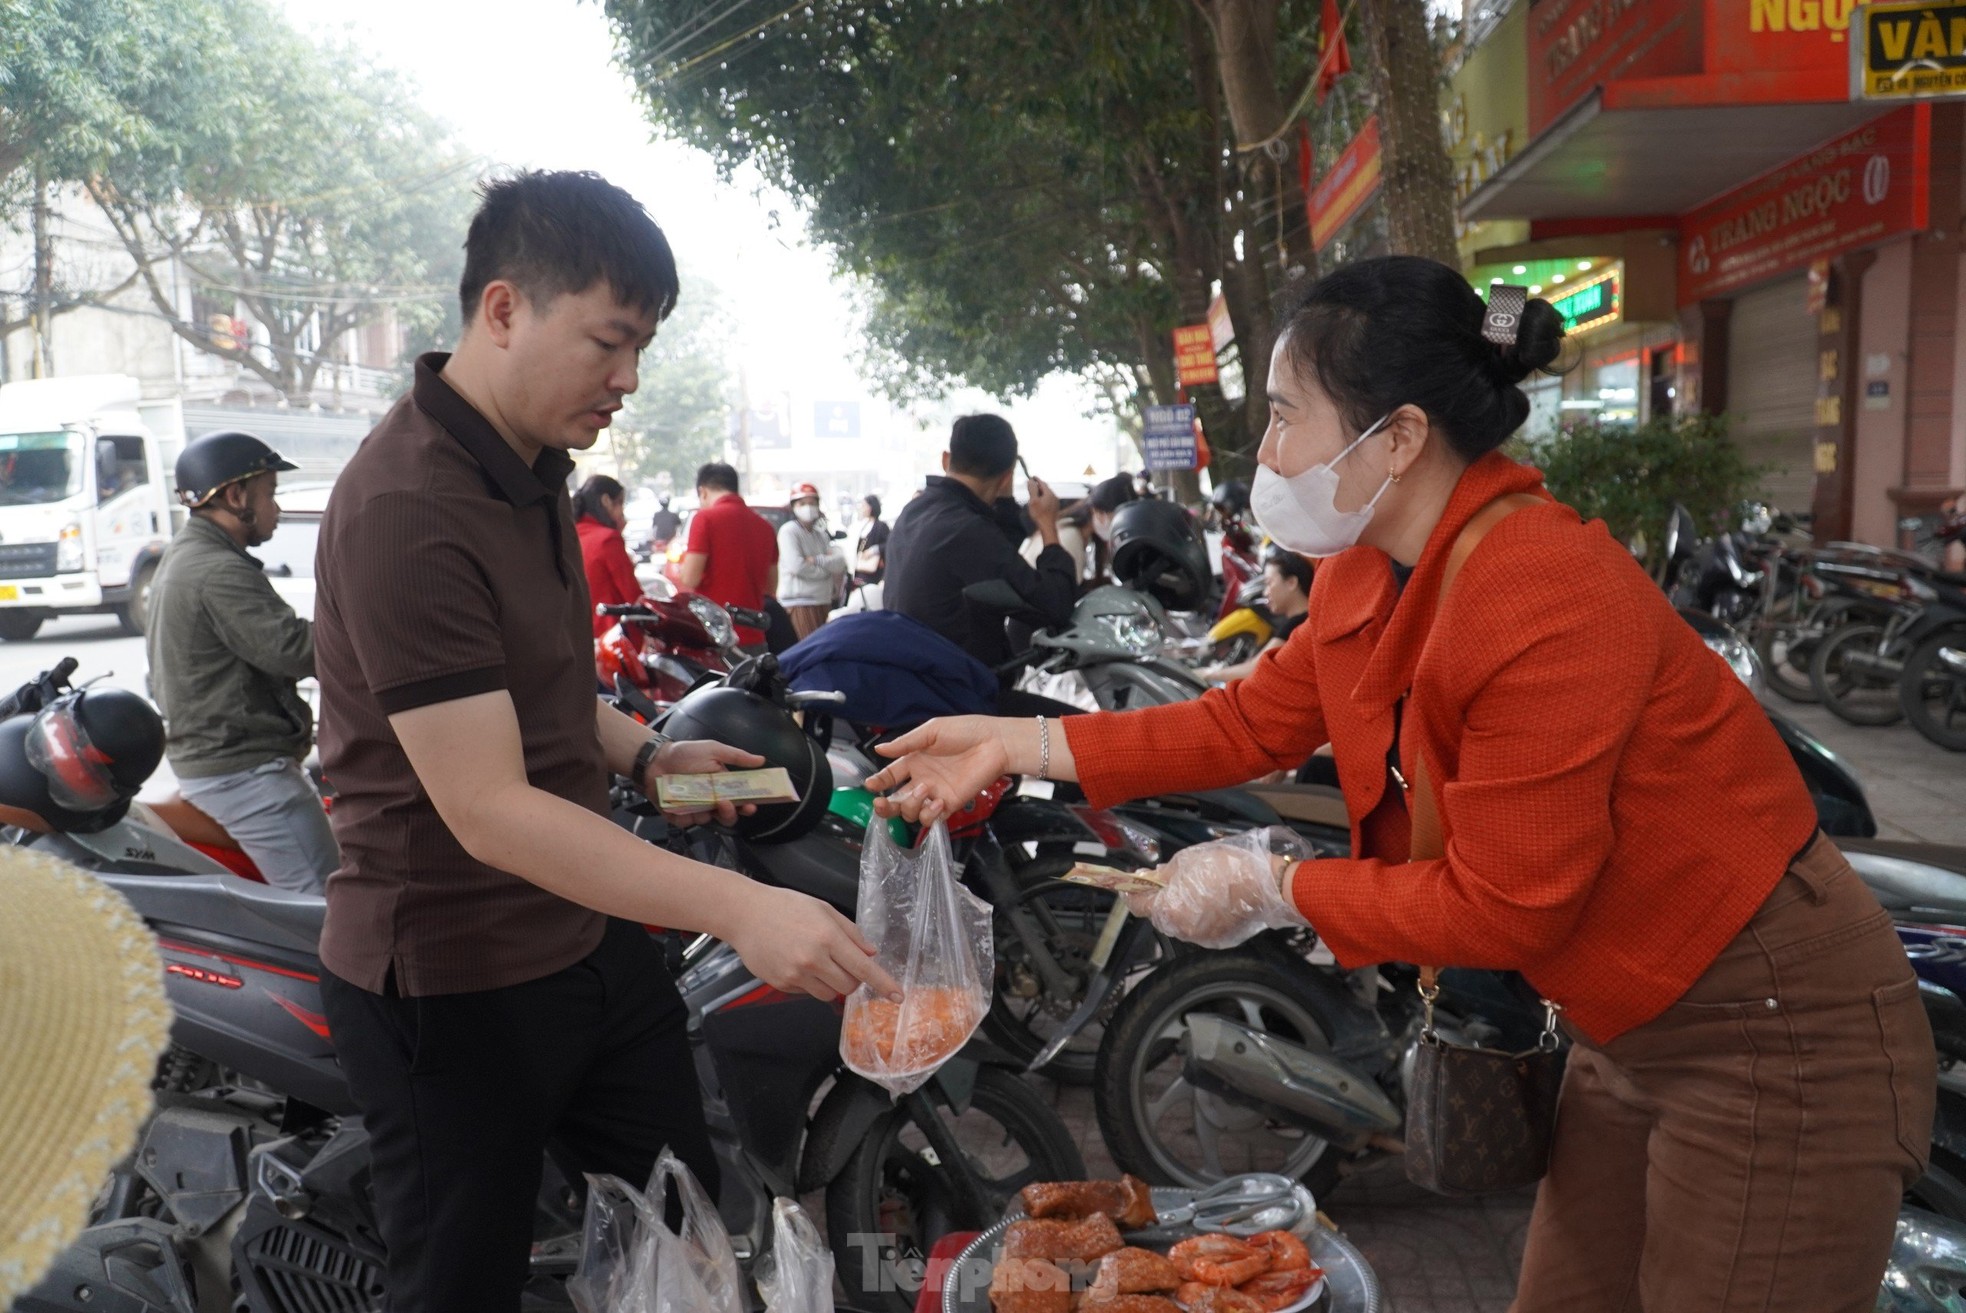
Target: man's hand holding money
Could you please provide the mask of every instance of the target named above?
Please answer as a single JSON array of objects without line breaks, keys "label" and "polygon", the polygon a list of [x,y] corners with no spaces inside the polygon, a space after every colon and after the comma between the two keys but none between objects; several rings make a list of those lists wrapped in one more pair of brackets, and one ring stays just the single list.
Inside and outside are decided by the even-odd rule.
[{"label": "man's hand holding money", "polygon": [[[645,777],[646,795],[660,806],[659,779],[664,776],[709,774],[733,767],[749,769],[764,765],[764,758],[731,746],[711,741],[670,741],[657,752]],[[734,824],[739,815],[755,813],[755,806],[705,798],[698,801],[687,801],[686,796],[673,798],[664,812],[669,819],[683,826],[704,824],[713,821],[727,825]]]}]

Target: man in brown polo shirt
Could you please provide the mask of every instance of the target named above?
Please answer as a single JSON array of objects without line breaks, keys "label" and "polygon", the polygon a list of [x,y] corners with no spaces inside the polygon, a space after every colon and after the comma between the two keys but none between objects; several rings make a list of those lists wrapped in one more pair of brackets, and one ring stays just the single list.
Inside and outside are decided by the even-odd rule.
[{"label": "man in brown polo shirt", "polygon": [[865,982],[896,992],[852,924],[824,903],[654,849],[608,821],[608,772],[631,776],[652,793],[656,775],[760,763],[723,744],[661,742],[595,698],[589,599],[566,487],[570,450],[590,447],[636,382],[637,360],[677,297],[675,265],[661,232],[631,197],[592,174],[526,174],[488,186],[467,238],[459,349],[418,360],[414,385],[371,434],[338,482],[320,533],[316,634],[324,762],[339,791],[333,819],[344,862],[329,881],[322,986],[335,1044],[370,1135],[391,1313],[518,1310],[544,1153],[550,1148],[570,1175],[600,1171],[642,1182],[667,1144],[715,1191],[716,1174],[685,1034],[685,1009],[643,922],[700,930],[729,942],[763,981],[829,999]]}]

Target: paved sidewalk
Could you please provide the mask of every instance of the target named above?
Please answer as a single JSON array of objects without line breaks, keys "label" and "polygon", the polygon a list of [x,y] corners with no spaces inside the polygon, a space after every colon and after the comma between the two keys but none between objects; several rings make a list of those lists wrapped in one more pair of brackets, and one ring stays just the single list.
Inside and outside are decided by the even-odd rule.
[{"label": "paved sidewalk", "polygon": [[1953,753],[1935,745],[1905,723],[1875,728],[1850,725],[1819,705],[1797,704],[1771,693],[1764,698],[1768,707],[1790,718],[1849,761],[1862,783],[1880,828],[1879,837],[1966,846],[1966,753]]}]

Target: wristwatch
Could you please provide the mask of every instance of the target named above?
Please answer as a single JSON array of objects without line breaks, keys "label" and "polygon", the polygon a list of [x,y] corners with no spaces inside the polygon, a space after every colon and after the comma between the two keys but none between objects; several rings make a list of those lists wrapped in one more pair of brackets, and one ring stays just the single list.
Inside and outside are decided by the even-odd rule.
[{"label": "wristwatch", "polygon": [[671,741],[667,736],[657,733],[648,738],[639,748],[632,765],[630,778],[636,789],[646,793],[647,787],[645,780],[648,768],[659,751]]}]

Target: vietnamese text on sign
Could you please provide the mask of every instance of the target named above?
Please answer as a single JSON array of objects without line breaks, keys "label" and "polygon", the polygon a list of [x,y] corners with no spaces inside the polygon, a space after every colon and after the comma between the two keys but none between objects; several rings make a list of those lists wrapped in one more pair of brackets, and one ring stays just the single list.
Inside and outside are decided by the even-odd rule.
[{"label": "vietnamese text on sign", "polygon": [[1143,447],[1146,466],[1148,470],[1191,470],[1197,467],[1198,454],[1194,430],[1194,406],[1185,404],[1145,407],[1143,434]]},{"label": "vietnamese text on sign", "polygon": [[1178,327],[1173,330],[1173,345],[1178,381],[1182,387],[1216,383],[1218,376],[1215,348],[1209,324],[1203,324]]},{"label": "vietnamese text on sign", "polygon": [[1852,45],[1853,93],[1861,99],[1903,100],[1966,95],[1966,2],[1954,0],[1944,3],[1882,3],[1863,7],[1858,25],[1859,40]]}]

